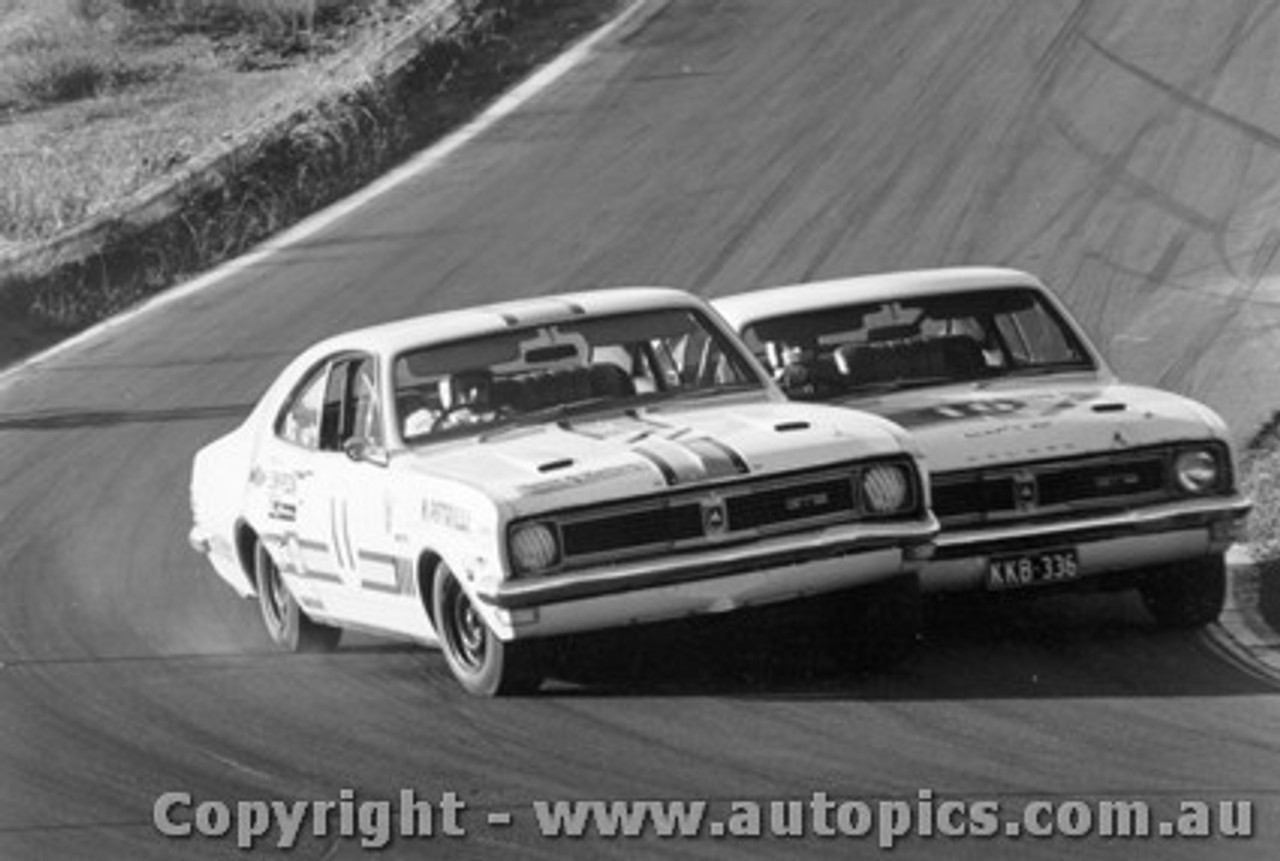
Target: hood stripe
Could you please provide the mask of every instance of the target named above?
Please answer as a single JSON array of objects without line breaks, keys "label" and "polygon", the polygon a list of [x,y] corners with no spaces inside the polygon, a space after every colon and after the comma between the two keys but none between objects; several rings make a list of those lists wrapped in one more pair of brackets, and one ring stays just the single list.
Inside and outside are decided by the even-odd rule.
[{"label": "hood stripe", "polygon": [[750,471],[745,461],[739,453],[723,443],[710,437],[703,437],[690,440],[681,440],[680,443],[700,458],[709,478],[718,478],[745,474]]},{"label": "hood stripe", "polygon": [[665,459],[651,450],[644,447],[636,446],[632,450],[638,455],[651,462],[661,473],[668,486],[674,486],[679,483],[679,477],[674,467]]}]

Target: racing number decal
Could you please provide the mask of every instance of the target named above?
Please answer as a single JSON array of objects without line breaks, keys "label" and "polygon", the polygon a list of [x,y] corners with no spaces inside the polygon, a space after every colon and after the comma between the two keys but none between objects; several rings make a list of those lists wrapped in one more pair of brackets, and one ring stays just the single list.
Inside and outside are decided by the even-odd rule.
[{"label": "racing number decal", "polygon": [[268,508],[266,517],[288,524],[294,524],[297,519],[297,479],[292,473],[273,470],[261,474],[261,481],[265,486],[266,499]]},{"label": "racing number decal", "polygon": [[1012,399],[993,399],[964,402],[955,402],[897,412],[885,416],[891,420],[906,428],[995,417],[1005,417],[1025,411],[1029,406],[1025,402]]},{"label": "racing number decal", "polygon": [[348,507],[345,500],[340,501],[335,497],[330,498],[330,522],[332,543],[339,568],[345,572],[355,573],[356,566],[350,543]]},{"label": "racing number decal", "polygon": [[358,547],[352,542],[349,500],[335,498],[330,500],[330,524],[335,555],[339,567],[350,581],[357,587],[385,593],[398,593],[402,591],[401,568],[394,556]]}]

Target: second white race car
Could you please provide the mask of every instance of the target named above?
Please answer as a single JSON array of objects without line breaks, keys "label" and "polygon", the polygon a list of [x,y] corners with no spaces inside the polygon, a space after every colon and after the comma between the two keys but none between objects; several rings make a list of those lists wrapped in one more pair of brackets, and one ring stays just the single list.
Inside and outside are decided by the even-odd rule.
[{"label": "second white race car", "polygon": [[1225,599],[1224,557],[1251,505],[1237,490],[1233,449],[1224,422],[1209,407],[1170,392],[1121,383],[1063,306],[1038,279],[1024,272],[999,268],[962,267],[886,274],[769,288],[718,299],[714,303],[794,399],[810,402],[830,402],[875,412],[913,431],[925,453],[933,486],[933,505],[942,525],[936,553],[922,573],[922,589],[1007,592],[1050,588],[1138,588],[1155,619],[1168,626],[1195,627],[1216,619]]}]

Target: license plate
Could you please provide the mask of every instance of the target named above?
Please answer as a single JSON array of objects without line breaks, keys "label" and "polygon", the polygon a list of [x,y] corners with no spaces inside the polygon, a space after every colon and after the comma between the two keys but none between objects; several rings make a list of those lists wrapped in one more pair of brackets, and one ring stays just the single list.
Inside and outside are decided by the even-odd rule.
[{"label": "license plate", "polygon": [[1074,548],[992,557],[989,561],[987,587],[991,590],[1008,590],[1064,582],[1076,579],[1080,576],[1077,553]]}]

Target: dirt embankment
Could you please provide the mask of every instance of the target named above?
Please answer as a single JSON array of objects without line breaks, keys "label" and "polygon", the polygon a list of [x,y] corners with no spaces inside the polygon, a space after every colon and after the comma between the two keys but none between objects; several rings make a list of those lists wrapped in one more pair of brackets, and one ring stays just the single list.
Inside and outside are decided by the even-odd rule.
[{"label": "dirt embankment", "polygon": [[239,254],[305,216],[351,192],[467,118],[541,62],[616,10],[622,0],[444,0],[403,19],[371,58],[367,52],[330,62],[324,87],[279,118],[227,131],[216,144],[94,217],[41,243],[12,247],[0,253],[0,365],[9,364],[109,316],[194,274]]}]

